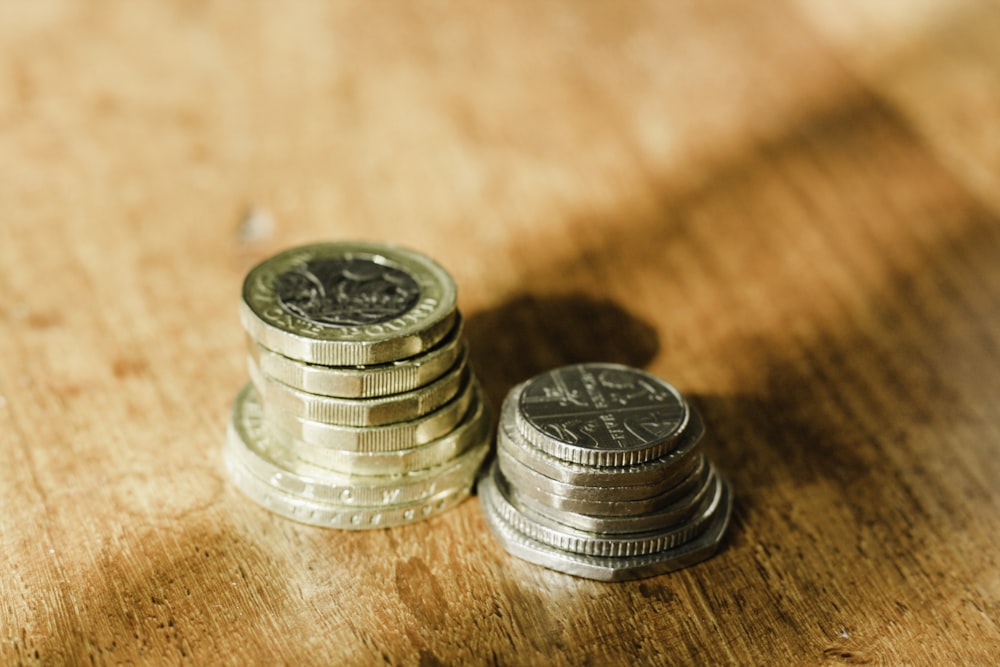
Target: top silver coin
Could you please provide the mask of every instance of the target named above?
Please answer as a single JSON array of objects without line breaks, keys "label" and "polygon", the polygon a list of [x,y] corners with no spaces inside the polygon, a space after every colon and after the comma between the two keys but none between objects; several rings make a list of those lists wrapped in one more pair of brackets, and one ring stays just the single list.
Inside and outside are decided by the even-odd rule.
[{"label": "top silver coin", "polygon": [[280,253],[253,268],[244,280],[241,320],[249,335],[264,347],[296,360],[332,366],[346,366],[385,363],[420,354],[442,339],[452,327],[455,319],[456,289],[453,279],[440,265],[422,254],[392,245],[360,242],[340,242],[308,245]]},{"label": "top silver coin", "polygon": [[633,465],[653,460],[668,452],[688,423],[690,411],[688,404],[676,389],[664,381],[641,370],[617,364],[587,363],[561,367],[539,375],[516,388],[508,399],[517,402],[515,422],[518,431],[528,442],[549,454],[563,460],[590,466],[614,466]]}]

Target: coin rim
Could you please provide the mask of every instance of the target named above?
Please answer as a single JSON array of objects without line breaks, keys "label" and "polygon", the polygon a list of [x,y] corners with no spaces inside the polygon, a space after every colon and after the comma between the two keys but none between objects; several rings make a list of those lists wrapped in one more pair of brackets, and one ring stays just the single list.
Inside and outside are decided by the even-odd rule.
[{"label": "coin rim", "polygon": [[640,501],[655,498],[670,491],[674,485],[674,480],[667,476],[651,483],[616,486],[590,485],[564,482],[553,479],[533,469],[510,454],[508,450],[498,447],[497,458],[501,469],[505,475],[519,486],[528,486],[536,488],[540,491],[569,500],[592,502],[616,503],[622,501]]},{"label": "coin rim", "polygon": [[[721,499],[722,489],[717,476],[712,474],[714,492],[699,503],[696,512],[687,521],[658,530],[639,533],[606,535],[581,530],[561,525],[544,516],[529,516],[509,501],[499,489],[495,482],[480,489],[480,495],[492,494],[489,500],[502,519],[515,530],[529,538],[554,548],[579,554],[604,557],[628,557],[648,555],[677,547],[695,538],[711,519]],[[497,469],[490,472],[496,476]]]},{"label": "coin rim", "polygon": [[653,513],[671,504],[686,492],[680,490],[688,485],[688,481],[700,474],[704,475],[706,466],[700,465],[687,476],[675,485],[656,496],[637,500],[582,500],[551,493],[538,487],[521,484],[517,479],[507,479],[512,487],[517,489],[517,494],[532,498],[537,502],[558,512],[566,511],[600,517],[636,516]]},{"label": "coin rim", "polygon": [[[331,366],[345,366],[383,363],[414,356],[427,350],[443,338],[453,327],[457,294],[455,282],[448,272],[431,258],[416,251],[391,244],[356,241],[309,244],[289,249],[262,261],[248,272],[243,282],[240,312],[241,321],[248,334],[263,346],[292,359]],[[393,320],[372,325],[354,326],[323,325],[295,315],[281,306],[275,293],[275,279],[296,264],[324,257],[365,259],[404,271],[419,285],[421,291],[418,304]],[[426,315],[414,318],[408,316],[428,299],[434,301]]]},{"label": "coin rim", "polygon": [[371,398],[411,391],[430,383],[449,370],[462,355],[467,353],[467,345],[462,336],[463,325],[460,315],[456,314],[456,321],[452,330],[432,348],[419,355],[382,364],[354,366],[328,366],[296,360],[264,347],[251,339],[248,346],[248,354],[261,373],[295,389],[308,393],[343,398]]},{"label": "coin rim", "polygon": [[[418,522],[440,514],[458,505],[471,494],[471,488],[465,487],[445,491],[425,501],[385,507],[347,506],[325,503],[307,502],[268,486],[265,482],[256,478],[238,462],[226,457],[225,464],[231,480],[243,494],[262,507],[278,515],[301,523],[329,528],[356,530],[385,529]],[[372,521],[379,516],[377,523]]]},{"label": "coin rim", "polygon": [[[471,486],[489,447],[488,440],[472,444],[456,457],[436,467],[393,474],[377,475],[358,475],[337,472],[300,461],[286,443],[276,441],[267,428],[266,420],[261,410],[258,425],[251,424],[252,417],[248,409],[251,404],[260,409],[253,387],[248,384],[238,395],[234,403],[226,439],[227,454],[237,460],[253,474],[267,484],[302,499],[353,506],[360,505],[376,506],[398,504],[395,498],[388,500],[379,500],[376,496],[384,496],[387,491],[405,495],[417,494],[405,502],[418,500],[427,493],[419,487],[454,477],[452,486],[467,484]],[[284,452],[289,456],[284,460],[276,459],[274,454]],[[306,470],[296,470],[289,466],[301,466]],[[294,484],[297,488],[289,488],[286,483]]]},{"label": "coin rim", "polygon": [[464,452],[476,442],[490,440],[491,422],[489,411],[478,397],[475,404],[469,408],[461,423],[450,432],[437,439],[412,448],[392,451],[368,452],[347,451],[316,447],[297,441],[294,446],[300,458],[317,466],[348,474],[372,474],[378,470],[393,470],[400,473],[432,467],[439,465]]},{"label": "coin rim", "polygon": [[271,427],[282,436],[295,440],[314,448],[371,453],[388,452],[414,448],[445,436],[460,424],[470,409],[473,400],[484,401],[481,388],[471,372],[456,396],[437,409],[415,419],[378,426],[353,426],[326,423],[302,418],[272,405],[265,405],[264,409]]},{"label": "coin rim", "polygon": [[464,385],[470,372],[467,362],[468,352],[463,352],[451,368],[432,382],[407,392],[370,398],[341,398],[308,393],[291,387],[263,374],[258,367],[248,359],[248,373],[265,403],[305,420],[356,427],[379,426],[414,420],[441,407],[455,397]]},{"label": "coin rim", "polygon": [[703,455],[699,462],[681,484],[690,488],[676,500],[646,514],[597,516],[563,509],[556,509],[519,491],[500,474],[494,480],[503,496],[524,513],[543,515],[567,527],[594,533],[612,534],[635,533],[657,530],[686,519],[702,500],[712,482],[712,475],[717,474]]},{"label": "coin rim", "polygon": [[528,442],[513,426],[515,404],[504,400],[501,411],[497,442],[499,450],[506,449],[512,457],[539,473],[560,482],[585,485],[631,486],[660,480],[686,464],[688,459],[698,454],[705,432],[704,424],[697,412],[692,409],[687,427],[678,435],[674,447],[658,458],[644,463],[625,466],[603,467],[573,463],[552,456]]},{"label": "coin rim", "polygon": [[[688,567],[703,561],[716,553],[724,537],[732,516],[733,498],[731,486],[725,478],[721,476],[720,480],[724,487],[724,496],[719,510],[711,522],[697,538],[679,547],[648,556],[617,558],[586,556],[554,549],[516,532],[495,513],[488,502],[480,502],[481,510],[493,537],[512,556],[547,569],[582,578],[608,582],[626,581],[656,576]],[[479,485],[490,484],[489,474],[480,479]]]},{"label": "coin rim", "polygon": [[[607,467],[628,466],[645,463],[663,456],[673,447],[676,439],[686,429],[692,410],[690,404],[679,390],[661,378],[636,368],[620,364],[602,363],[580,363],[559,367],[538,375],[512,388],[505,399],[514,402],[517,407],[514,422],[518,431],[531,444],[551,456],[568,462],[597,467]],[[659,440],[628,449],[600,450],[570,444],[549,436],[529,421],[520,408],[522,396],[527,386],[554,372],[581,367],[599,367],[641,374],[660,384],[676,397],[684,409],[683,418],[671,432]]]}]

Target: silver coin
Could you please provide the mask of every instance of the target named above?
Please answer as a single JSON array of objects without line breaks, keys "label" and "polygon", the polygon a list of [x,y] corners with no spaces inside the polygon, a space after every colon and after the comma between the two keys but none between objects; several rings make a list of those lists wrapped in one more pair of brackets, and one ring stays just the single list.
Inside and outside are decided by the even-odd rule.
[{"label": "silver coin", "polygon": [[[534,515],[523,512],[508,501],[498,489],[496,484],[480,486],[480,494],[483,498],[503,520],[515,530],[529,538],[554,548],[578,554],[608,557],[627,557],[648,555],[677,547],[693,538],[702,531],[717,510],[722,496],[722,485],[716,475],[711,475],[714,482],[712,491],[702,502],[694,514],[686,521],[661,530],[639,533],[610,535],[594,533],[564,526],[541,514]],[[497,474],[495,466],[490,474]]]},{"label": "silver coin", "polygon": [[459,455],[476,444],[491,441],[489,410],[477,392],[464,419],[454,430],[435,440],[413,448],[393,451],[363,452],[338,450],[325,447],[315,447],[299,441],[289,444],[300,459],[321,467],[340,472],[352,474],[384,474],[388,472],[403,473],[441,465]]},{"label": "silver coin", "polygon": [[619,486],[586,485],[562,482],[546,476],[533,470],[509,454],[507,449],[498,449],[497,457],[500,468],[506,477],[519,487],[535,488],[546,494],[558,496],[567,500],[590,501],[605,503],[615,503],[625,501],[640,501],[659,497],[664,493],[670,491],[675,485],[675,480],[666,478],[649,483]]},{"label": "silver coin", "polygon": [[640,464],[659,458],[674,447],[677,436],[685,429],[690,413],[687,403],[676,389],[661,379],[637,369],[615,364],[586,363],[561,367],[539,375],[514,389],[509,399],[516,403],[515,427],[529,443],[553,457],[578,464],[606,467]]},{"label": "silver coin", "polygon": [[673,501],[661,508],[648,513],[628,516],[620,515],[597,516],[553,508],[549,505],[537,501],[510,486],[502,474],[494,475],[494,482],[505,498],[527,516],[543,516],[567,527],[600,534],[626,534],[662,530],[687,520],[693,515],[714,483],[714,471],[703,456],[699,456],[691,473],[677,488],[682,493]]},{"label": "silver coin", "polygon": [[307,447],[312,450],[328,449],[340,452],[354,452],[366,454],[388,453],[416,448],[442,438],[454,429],[468,412],[475,396],[481,395],[477,383],[470,376],[459,390],[458,395],[436,410],[412,420],[371,427],[355,427],[303,419],[272,405],[264,405],[267,422],[280,438],[297,441],[296,447]]},{"label": "silver coin", "polygon": [[251,380],[266,403],[303,419],[350,426],[376,426],[414,420],[437,409],[456,396],[460,388],[467,379],[468,373],[465,356],[461,356],[451,369],[430,384],[404,393],[373,398],[359,399],[337,398],[312,394],[293,388],[265,375],[252,363],[247,366]]},{"label": "silver coin", "polygon": [[689,465],[698,451],[704,431],[703,423],[696,411],[691,410],[686,428],[678,437],[675,446],[662,456],[645,463],[625,466],[607,467],[598,467],[567,462],[551,456],[527,442],[514,427],[517,402],[509,399],[502,404],[497,442],[498,450],[515,459],[534,471],[559,482],[589,486],[624,486],[656,483],[667,484],[686,475],[685,465]]},{"label": "silver coin", "polygon": [[380,364],[421,354],[439,342],[454,327],[456,290],[452,277],[437,263],[420,253],[386,244],[355,242],[313,244],[288,250],[261,262],[247,274],[242,290],[241,321],[248,334],[262,346],[292,359],[331,366]]},{"label": "silver coin", "polygon": [[379,506],[415,502],[432,496],[443,490],[471,485],[489,446],[488,439],[483,439],[453,459],[433,468],[399,473],[391,471],[378,475],[357,475],[338,473],[300,460],[291,448],[272,437],[267,428],[252,386],[248,385],[240,392],[235,403],[227,439],[227,457],[243,465],[248,471],[274,488],[305,501],[330,502],[343,505]]},{"label": "silver coin", "polygon": [[341,367],[337,366],[325,366],[298,361],[269,350],[252,341],[248,347],[252,361],[264,375],[275,379],[284,384],[307,393],[346,398],[370,398],[408,392],[432,382],[454,366],[460,355],[464,355],[465,344],[461,337],[462,325],[459,317],[452,330],[441,342],[426,352],[414,357],[377,365]]},{"label": "silver coin", "polygon": [[[535,484],[536,479],[519,475],[519,468],[511,471],[501,466],[501,470],[518,496],[529,498],[544,506],[556,511],[583,514],[599,517],[634,517],[655,512],[675,502],[680,497],[686,494],[698,481],[697,475],[704,475],[706,467],[701,465],[677,484],[653,497],[629,500],[615,499],[572,498],[553,493],[548,489]],[[508,472],[514,472],[513,476]]]},{"label": "silver coin", "polygon": [[705,530],[696,537],[679,546],[643,556],[623,557],[599,557],[576,554],[546,545],[519,532],[503,519],[488,499],[496,496],[489,493],[492,477],[488,474],[481,479],[478,485],[482,509],[488,526],[502,547],[516,557],[550,569],[580,577],[604,581],[621,581],[659,575],[689,566],[708,558],[716,552],[730,520],[732,504],[732,496],[728,483],[722,479],[722,492],[718,508]]},{"label": "silver coin", "polygon": [[333,528],[359,530],[388,528],[417,522],[441,513],[457,505],[470,494],[470,488],[464,487],[443,491],[434,497],[408,504],[376,507],[349,506],[311,501],[278,490],[256,477],[239,462],[226,456],[226,464],[230,477],[238,488],[253,501],[276,514],[307,524]]}]

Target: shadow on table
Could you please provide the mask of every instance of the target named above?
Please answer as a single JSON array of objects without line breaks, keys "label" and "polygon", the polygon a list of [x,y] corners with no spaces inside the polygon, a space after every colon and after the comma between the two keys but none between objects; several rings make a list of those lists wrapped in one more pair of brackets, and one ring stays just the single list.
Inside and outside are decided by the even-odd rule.
[{"label": "shadow on table", "polygon": [[469,315],[466,325],[471,361],[491,405],[496,410],[509,389],[537,374],[555,367],[579,362],[610,362],[642,367],[648,364],[659,351],[659,339],[655,328],[614,301],[578,293],[558,295],[541,295],[524,293],[493,308]]},{"label": "shadow on table", "polygon": [[[877,598],[863,583],[893,581],[903,570],[926,574],[925,554],[936,554],[942,536],[968,533],[974,516],[970,500],[994,500],[973,473],[974,461],[986,461],[992,446],[955,429],[982,419],[967,397],[996,391],[995,374],[979,373],[998,345],[989,327],[997,318],[995,258],[1000,244],[996,215],[982,206],[939,162],[894,110],[864,95],[817,117],[718,176],[711,186],[630,227],[599,220],[594,225],[617,237],[598,258],[600,270],[611,274],[617,263],[644,264],[660,259],[658,244],[690,243],[711,272],[704,294],[725,306],[728,256],[697,240],[707,238],[746,243],[746,255],[817,250],[817,257],[843,258],[844,283],[828,278],[777,254],[774,262],[787,268],[759,284],[773,293],[771,330],[736,326],[711,340],[713,357],[700,363],[729,365],[723,373],[744,391],[687,394],[707,422],[706,453],[735,486],[735,519],[717,558],[679,575],[608,587],[536,570],[508,558],[498,586],[528,620],[517,629],[540,646],[575,636],[569,627],[540,620],[553,601],[574,622],[588,618],[580,599],[607,601],[608,608],[648,609],[660,619],[682,619],[696,597],[734,630],[729,637],[748,637],[764,623],[787,625],[788,649],[850,661],[866,660],[872,645],[809,625],[812,600],[831,600],[820,619],[830,627],[841,621],[837,607]],[[469,318],[473,361],[495,406],[511,386],[553,366],[580,361],[612,361],[644,367],[660,347],[658,331],[617,304],[579,295],[552,297],[527,294]],[[786,225],[787,243],[775,249],[737,231],[750,223],[765,231],[778,201],[802,223]],[[574,256],[533,276],[532,285],[572,269]],[[609,629],[608,644],[621,645],[640,631],[617,626]],[[795,178],[818,164],[825,171],[823,181]],[[784,279],[789,290],[806,285],[798,300],[781,301]],[[701,646],[677,646],[679,656],[695,657]],[[913,191],[921,194],[903,201],[883,193]],[[893,622],[912,623],[903,609],[892,612]],[[672,636],[685,637],[680,620],[668,626]],[[914,589],[907,592],[928,606],[935,602]],[[699,237],[684,236],[698,222],[703,224]],[[720,309],[716,316],[724,320],[740,315]]]}]

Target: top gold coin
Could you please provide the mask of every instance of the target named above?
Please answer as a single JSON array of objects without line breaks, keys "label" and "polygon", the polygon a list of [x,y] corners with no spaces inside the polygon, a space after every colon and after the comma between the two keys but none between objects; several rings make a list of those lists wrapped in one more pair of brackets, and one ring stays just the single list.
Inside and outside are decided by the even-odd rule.
[{"label": "top gold coin", "polygon": [[316,364],[339,366],[380,364],[420,354],[439,342],[451,329],[455,320],[456,288],[453,279],[439,264],[422,254],[392,245],[361,242],[336,242],[309,245],[287,250],[258,264],[246,276],[242,291],[241,321],[248,334],[261,345],[290,358]]}]

